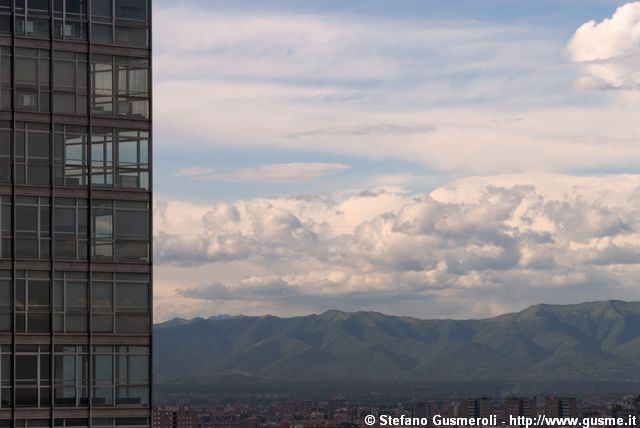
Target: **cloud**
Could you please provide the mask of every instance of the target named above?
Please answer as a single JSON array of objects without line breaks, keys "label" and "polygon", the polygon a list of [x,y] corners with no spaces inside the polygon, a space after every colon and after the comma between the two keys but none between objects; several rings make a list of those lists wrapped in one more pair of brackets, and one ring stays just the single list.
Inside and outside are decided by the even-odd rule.
[{"label": "cloud", "polygon": [[[284,315],[329,309],[369,309],[428,317],[447,308],[455,316],[483,316],[506,310],[513,310],[558,296],[557,302],[618,297],[627,299],[640,298],[634,279],[640,272],[640,175],[576,177],[541,174],[466,178],[441,187],[427,195],[391,191],[361,192],[319,196],[270,198],[233,202],[220,202],[208,207],[193,206],[189,218],[199,217],[199,224],[186,224],[179,216],[189,206],[167,201],[156,213],[155,255],[157,266],[165,272],[174,272],[179,281],[163,285],[165,295],[187,302],[192,311],[209,311],[211,301],[235,309],[237,313],[262,313],[266,310]],[[193,278],[178,275],[188,265]]]},{"label": "cloud", "polygon": [[331,163],[287,163],[285,164],[272,164],[262,165],[255,167],[242,169],[234,172],[215,174],[198,174],[198,178],[208,180],[231,182],[256,182],[279,183],[286,183],[306,181],[350,169],[348,165]]},{"label": "cloud", "polygon": [[[498,40],[509,33],[523,34],[522,26],[510,25],[494,26],[468,21],[425,21],[404,18],[388,19],[371,17],[360,19],[352,15],[289,13],[232,13],[212,8],[175,7],[160,6],[155,11],[154,19],[160,25],[171,25],[176,31],[169,34],[159,32],[154,35],[154,47],[158,49],[161,80],[169,77],[202,78],[213,72],[220,76],[269,79],[294,78],[318,81],[334,80],[347,83],[351,80],[362,82],[420,74],[425,71],[405,67],[416,64],[416,55],[427,52],[438,55],[447,54],[466,57],[467,63],[456,62],[457,71],[502,69],[506,62],[494,62],[495,56],[507,51],[517,55],[517,45],[527,44],[532,53],[541,46],[521,40],[514,41],[503,38],[497,47],[503,52],[490,52],[490,41]],[[522,55],[515,58],[505,58],[507,65],[520,66],[533,63],[531,55]],[[433,68],[430,73],[444,75],[448,71]],[[172,62],[169,55],[181,58],[184,62]],[[392,56],[396,61],[387,61]],[[199,56],[203,52],[211,55]]]},{"label": "cloud", "polygon": [[494,174],[536,171],[573,173],[577,170],[616,170],[633,167],[640,156],[639,104],[610,97],[594,99],[594,95],[572,90],[576,71],[565,55],[566,40],[554,40],[555,34],[540,27],[476,22],[393,18],[359,18],[353,15],[251,13],[235,14],[223,11],[162,7],[156,11],[156,24],[175,30],[155,34],[156,71],[155,84],[157,143],[158,152],[176,150],[174,142],[202,151],[213,149],[228,150],[272,149],[377,160],[410,162],[443,173]]},{"label": "cloud", "polygon": [[287,135],[287,138],[297,138],[309,136],[356,136],[379,135],[410,135],[423,134],[428,132],[433,129],[429,127],[410,126],[387,124],[382,124],[378,125],[342,126],[318,129],[310,131],[295,133]]},{"label": "cloud", "polygon": [[286,183],[306,181],[343,171],[350,169],[348,165],[333,163],[287,163],[285,164],[267,164],[226,173],[214,173],[214,169],[203,167],[192,167],[180,169],[174,174],[178,177],[192,177],[204,180],[209,180],[240,183],[247,182]]},{"label": "cloud", "polygon": [[214,171],[210,168],[202,167],[189,167],[187,168],[183,168],[176,171],[175,176],[180,177],[195,177],[210,174]]},{"label": "cloud", "polygon": [[[158,119],[160,150],[166,151],[174,139],[183,138],[205,150],[219,148],[277,150],[327,154],[375,160],[410,162],[443,172],[488,174],[536,171],[564,172],[577,170],[622,169],[635,167],[640,156],[640,122],[634,119],[640,112],[640,104],[632,103],[551,107],[518,111],[527,120],[498,123],[494,121],[496,114],[488,109],[443,105],[426,109],[398,107],[392,101],[379,100],[378,104],[385,106],[382,111],[372,111],[366,104],[323,101],[334,91],[330,88],[307,88],[271,83],[175,82],[159,83],[156,92],[157,97],[168,101],[158,103],[158,114],[166,119]],[[365,121],[375,123],[411,121],[417,123],[424,122],[426,116],[433,130],[422,134],[387,135],[381,134],[357,135],[306,135],[302,138],[288,138],[284,136],[299,133],[299,129],[321,129],[345,126],[344,123]],[[185,117],[175,122],[174,117]]]},{"label": "cloud", "polygon": [[268,278],[250,278],[240,282],[239,286],[242,290],[241,294],[237,293],[238,287],[230,287],[221,283],[212,283],[202,284],[192,288],[184,289],[178,289],[177,293],[182,296],[189,298],[203,300],[253,300],[263,298],[281,298],[299,294],[296,289],[291,287],[279,278],[270,279]]},{"label": "cloud", "polygon": [[599,89],[634,90],[640,89],[640,2],[632,2],[619,7],[611,18],[606,19],[600,22],[590,21],[579,27],[568,44],[568,50],[573,61],[581,65],[585,75],[578,83],[585,87]]},{"label": "cloud", "polygon": [[[398,160],[427,167],[439,177],[382,172],[365,183],[369,187],[330,194],[313,194],[220,202],[208,205],[169,200],[155,203],[156,311],[157,317],[208,315],[217,312],[292,315],[328,309],[371,309],[403,315],[465,317],[494,315],[542,301],[563,303],[607,298],[640,299],[636,278],[640,275],[640,177],[636,175],[571,176],[548,174],[531,175],[531,171],[635,171],[640,154],[640,105],[633,93],[638,81],[637,3],[630,3],[604,22],[589,22],[577,30],[569,45],[548,28],[475,22],[442,22],[413,18],[281,13],[232,13],[216,10],[156,7],[156,24],[175,30],[156,33],[156,140],[159,150],[176,150],[174,142],[196,149],[279,150],[393,162]],[[181,170],[181,175],[220,181],[282,183],[309,179],[346,170],[347,164],[261,165],[234,171]],[[576,68],[582,73],[581,86],[615,90],[592,94],[573,90]],[[443,178],[471,174],[479,175],[443,185]],[[428,195],[407,191],[411,188],[439,187]]]}]

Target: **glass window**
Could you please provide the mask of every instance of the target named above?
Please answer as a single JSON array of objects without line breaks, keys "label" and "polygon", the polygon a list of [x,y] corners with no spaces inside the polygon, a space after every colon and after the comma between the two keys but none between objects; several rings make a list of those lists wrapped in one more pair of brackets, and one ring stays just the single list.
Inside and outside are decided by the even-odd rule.
[{"label": "glass window", "polygon": [[50,428],[50,424],[48,419],[16,419],[16,427],[21,428]]},{"label": "glass window", "polygon": [[135,310],[140,311],[147,311],[149,307],[148,303],[149,297],[149,291],[148,284],[140,283],[118,283],[116,293],[117,298],[116,301],[116,310],[119,311]]},{"label": "glass window", "polygon": [[37,65],[38,65],[36,58],[16,58],[15,62],[16,78],[16,83],[30,84],[35,85],[37,84],[38,69]]},{"label": "glass window", "polygon": [[49,271],[16,271],[15,289],[16,291],[15,301],[16,315],[16,331],[21,332],[39,332],[44,333],[50,331],[50,280],[48,279]]},{"label": "glass window", "polygon": [[79,140],[73,137],[66,141],[65,142],[65,149],[64,147],[65,158],[72,164],[77,165],[81,165],[84,163],[85,159],[84,149],[82,140]]},{"label": "glass window", "polygon": [[38,102],[38,97],[36,92],[27,90],[20,88],[16,88],[16,108],[22,110],[37,110]]},{"label": "glass window", "polygon": [[124,116],[134,118],[149,119],[149,63],[146,58],[114,57],[94,54],[91,66],[93,86],[92,101],[92,111],[97,114],[112,116]]},{"label": "glass window", "polygon": [[[115,394],[115,406],[149,406],[149,352],[147,347],[137,347],[119,346],[115,347],[105,346],[95,346],[93,352],[94,379],[93,384],[94,400],[93,404],[97,406],[111,406],[114,402],[114,392]],[[103,422],[93,421],[98,426],[112,426]],[[133,417],[130,422],[133,424]]]},{"label": "glass window", "polygon": [[112,239],[113,233],[113,215],[111,211],[99,210],[94,210],[93,215],[94,223],[93,221],[94,233],[98,239]]},{"label": "glass window", "polygon": [[86,333],[88,329],[88,274],[84,272],[57,271],[54,283],[54,329],[56,332],[77,333]]},{"label": "glass window", "polygon": [[[56,345],[54,352],[54,405],[58,407],[79,407],[88,405],[88,385],[89,381],[88,370],[88,350],[86,346],[80,345]],[[65,426],[78,426],[69,424]]]},{"label": "glass window", "polygon": [[76,211],[75,207],[56,207],[54,212],[55,224],[54,232],[67,233],[71,234],[75,234],[76,228]]},{"label": "glass window", "polygon": [[[0,49],[0,109],[11,109],[13,105],[12,94],[12,88],[13,84],[12,77],[12,51],[10,47],[2,46]],[[2,27],[3,15],[0,15],[0,27]]]},{"label": "glass window", "polygon": [[87,0],[54,0],[54,38],[59,39],[83,41],[87,39]]},{"label": "glass window", "polygon": [[92,104],[92,111],[97,114],[103,114],[112,115],[113,111],[113,66],[111,62],[105,62],[103,60],[100,62],[93,62],[91,66],[92,74],[92,87],[93,91]]},{"label": "glass window", "polygon": [[2,270],[0,273],[0,310],[11,310],[13,305],[12,292],[13,285],[11,279],[11,271]]},{"label": "glass window", "polygon": [[113,25],[107,25],[94,23],[92,26],[92,40],[94,43],[111,44],[113,43]]},{"label": "glass window", "polygon": [[118,314],[117,313],[115,326],[117,334],[143,334],[147,333],[149,329],[148,327],[149,319],[147,315]]},{"label": "glass window", "polygon": [[38,230],[38,206],[16,206],[16,231],[31,233],[36,234]]},{"label": "glass window", "polygon": [[116,18],[131,20],[136,20],[145,21],[147,16],[147,0],[116,0]]},{"label": "glass window", "polygon": [[12,29],[11,26],[11,15],[7,14],[0,14],[0,33],[5,34],[11,34]]},{"label": "glass window", "polygon": [[116,238],[126,239],[130,238],[134,239],[139,237],[146,238],[148,235],[148,216],[146,212],[128,211],[118,210],[116,218]]},{"label": "glass window", "polygon": [[51,162],[50,155],[50,138],[49,125],[37,123],[27,123],[21,122],[22,128],[16,129],[16,178],[16,184],[41,185],[49,185],[50,181],[50,166]]},{"label": "glass window", "polygon": [[0,183],[11,183],[11,176],[12,148],[13,142],[11,128],[11,124],[0,120]]},{"label": "glass window", "polygon": [[128,428],[149,428],[149,420],[145,418],[119,417],[121,418],[92,418],[92,427],[99,428],[127,427]]},{"label": "glass window", "polygon": [[50,301],[49,298],[50,294],[49,285],[50,285],[49,281],[32,281],[29,283],[28,294],[28,309],[43,309],[48,310]]},{"label": "glass window", "polygon": [[[147,190],[149,186],[148,141],[148,131],[135,131],[106,128],[93,128],[91,140],[92,174],[92,186]],[[73,144],[74,153],[67,153],[67,158],[74,159],[70,168],[76,174],[86,170],[81,166],[86,164],[86,156],[82,149],[83,141],[79,138],[67,144]],[[62,147],[61,137],[57,135],[56,146]],[[63,176],[62,172],[58,167],[57,177]],[[57,155],[60,163],[61,156]],[[118,175],[114,181],[114,174]],[[114,142],[114,130],[116,135]],[[63,149],[57,149],[58,153]]]},{"label": "glass window", "polygon": [[87,286],[86,282],[81,283],[77,282],[70,282],[66,284],[65,298],[66,296],[66,305],[68,309],[83,310],[87,310]]},{"label": "glass window", "polygon": [[114,328],[113,323],[113,315],[109,314],[98,314],[94,313],[92,316],[92,331],[96,333],[112,333]]},{"label": "glass window", "polygon": [[36,133],[35,132],[29,135],[28,144],[28,157],[36,159],[49,160],[49,134],[40,132]]},{"label": "glass window", "polygon": [[54,258],[59,259],[86,260],[88,256],[87,209],[87,203],[86,199],[78,198],[56,198],[54,202]]},{"label": "glass window", "polygon": [[12,392],[13,378],[12,380],[13,375],[12,366],[13,354],[11,345],[0,345],[0,407],[5,408],[11,408],[13,404]]},{"label": "glass window", "polygon": [[134,204],[130,202],[124,203],[117,201],[115,207],[107,208],[108,204],[113,206],[113,201],[106,201],[94,200],[92,211],[92,247],[94,257],[101,259],[113,259],[123,261],[148,261],[149,257],[148,203],[144,202],[138,202]]},{"label": "glass window", "polygon": [[111,282],[92,282],[92,308],[97,311],[104,312],[104,311],[111,312],[113,309],[113,288]]},{"label": "glass window", "polygon": [[115,5],[112,0],[95,0],[92,4],[92,43],[112,44],[144,48],[149,45],[149,36],[148,19],[149,7],[148,0],[115,0]]},{"label": "glass window", "polygon": [[113,355],[111,352],[104,355],[93,355],[93,363],[92,384],[94,385],[93,390],[93,398],[92,402],[94,406],[113,406],[113,396],[114,390],[113,385],[114,381],[113,370]]},{"label": "glass window", "polygon": [[16,100],[16,110],[36,111],[45,113],[49,112],[50,86],[49,78],[50,54],[49,50],[43,49],[21,48],[16,48],[15,58]]},{"label": "glass window", "polygon": [[118,114],[129,116],[138,116],[142,118],[148,118],[148,96],[149,70],[148,61],[144,59],[136,59],[119,57],[117,60],[118,75],[117,76]]},{"label": "glass window", "polygon": [[106,128],[94,128],[91,138],[91,142],[92,166],[91,171],[92,175],[91,181],[92,185],[96,186],[113,187],[113,133],[112,129]]},{"label": "glass window", "polygon": [[79,15],[86,15],[87,5],[86,0],[66,0],[65,5],[66,3],[66,13],[72,15],[70,14]]},{"label": "glass window", "polygon": [[74,88],[76,80],[76,68],[74,62],[67,61],[55,60],[54,65],[54,87],[63,87]]},{"label": "glass window", "polygon": [[54,137],[54,183],[58,186],[66,186],[73,187],[86,186],[88,181],[87,146],[88,137],[85,127],[79,127],[68,125],[57,125]]},{"label": "glass window", "polygon": [[146,334],[149,330],[149,278],[148,274],[95,273],[96,278],[92,285],[92,294],[93,326],[94,332],[126,334]]},{"label": "glass window", "polygon": [[37,382],[38,374],[38,355],[22,355],[16,359],[16,378],[17,382],[24,384],[34,384]]},{"label": "glass window", "polygon": [[127,261],[144,261],[148,259],[149,249],[149,245],[145,242],[117,241],[115,245],[115,256],[116,260]]},{"label": "glass window", "polygon": [[85,115],[87,110],[87,56],[83,53],[79,53],[60,51],[55,51],[53,81],[54,91],[54,112],[72,114],[80,114]]},{"label": "glass window", "polygon": [[28,11],[47,12],[49,11],[49,0],[28,0]]},{"label": "glass window", "polygon": [[113,355],[94,355],[94,364],[93,383],[97,385],[102,384],[111,384],[113,381]]},{"label": "glass window", "polygon": [[54,95],[54,112],[59,113],[74,114],[76,111],[76,98],[73,94],[63,93],[58,93],[57,91]]},{"label": "glass window", "polygon": [[12,250],[13,235],[12,224],[12,213],[11,196],[0,196],[0,258],[11,258],[13,253]]},{"label": "glass window", "polygon": [[55,427],[66,427],[85,428],[89,426],[88,419],[80,418],[56,418],[54,424]]},{"label": "glass window", "polygon": [[0,68],[0,81],[4,84],[11,84],[12,80],[11,76],[12,76],[11,70],[12,66],[12,55],[11,48],[3,45],[0,49],[0,59],[1,63]]},{"label": "glass window", "polygon": [[29,37],[42,38],[48,38],[50,31],[50,22],[48,18],[39,18],[34,16],[30,16],[26,21],[20,17],[16,17],[16,27],[17,33],[21,35],[25,35]]},{"label": "glass window", "polygon": [[[138,164],[139,160],[138,149],[138,145],[136,140],[129,140],[124,138],[121,140],[119,140],[118,151],[118,163],[124,165]],[[123,132],[118,135],[124,134]]]},{"label": "glass window", "polygon": [[16,345],[15,368],[15,382],[16,386],[15,397],[15,402],[17,407],[48,407],[50,404],[50,349],[49,345]]},{"label": "glass window", "polygon": [[148,29],[144,28],[138,28],[134,27],[117,25],[115,28],[115,44],[120,45],[138,47],[146,47],[148,44]]},{"label": "glass window", "polygon": [[31,197],[17,196],[16,201],[16,257],[21,258],[42,259],[46,259],[50,257],[49,247],[51,234],[49,220],[50,222],[50,213],[49,198],[43,197]]},{"label": "glass window", "polygon": [[111,19],[113,14],[113,9],[112,0],[92,0],[92,16],[95,18],[107,19]]}]

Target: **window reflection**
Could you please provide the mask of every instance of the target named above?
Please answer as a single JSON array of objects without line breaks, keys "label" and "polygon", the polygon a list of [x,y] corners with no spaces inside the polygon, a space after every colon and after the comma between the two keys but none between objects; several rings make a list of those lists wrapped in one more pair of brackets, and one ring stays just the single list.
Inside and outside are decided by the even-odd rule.
[{"label": "window reflection", "polygon": [[149,119],[149,64],[148,59],[128,57],[119,57],[100,55],[93,55],[91,63],[92,87],[92,95],[91,99],[92,113],[110,116],[124,116],[143,119]]}]

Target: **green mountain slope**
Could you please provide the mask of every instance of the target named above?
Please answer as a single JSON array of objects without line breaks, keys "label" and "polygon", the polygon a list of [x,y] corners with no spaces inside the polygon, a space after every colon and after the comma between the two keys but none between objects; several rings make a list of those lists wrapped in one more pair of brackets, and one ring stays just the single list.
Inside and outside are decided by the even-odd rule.
[{"label": "green mountain slope", "polygon": [[246,376],[280,381],[345,380],[446,381],[573,380],[640,381],[640,303],[610,301],[563,306],[537,305],[518,313],[482,320],[423,320],[412,318],[387,316],[369,312],[347,313],[336,311],[296,318],[247,317],[171,321],[155,326],[155,364],[157,380],[161,382],[203,382],[223,376]]}]

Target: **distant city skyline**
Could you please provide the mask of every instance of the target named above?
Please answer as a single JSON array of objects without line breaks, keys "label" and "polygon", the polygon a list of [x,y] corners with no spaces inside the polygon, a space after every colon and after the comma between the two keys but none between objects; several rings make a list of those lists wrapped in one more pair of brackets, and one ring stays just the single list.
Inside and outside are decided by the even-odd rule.
[{"label": "distant city skyline", "polygon": [[[362,422],[367,415],[403,418],[409,422],[411,418],[415,418],[415,426],[441,425],[445,418],[492,418],[507,426],[522,426],[535,421],[539,415],[543,418],[574,418],[578,421],[595,421],[594,418],[621,418],[622,422],[635,425],[640,413],[640,396],[612,397],[608,400],[591,398],[580,402],[574,397],[547,396],[543,397],[513,396],[496,398],[482,397],[465,398],[453,397],[445,400],[428,397],[408,399],[401,401],[376,397],[375,401],[358,400],[354,401],[328,396],[321,399],[311,399],[293,395],[283,397],[259,399],[216,400],[212,398],[205,403],[200,397],[196,406],[170,405],[154,408],[154,428],[187,428],[224,426],[230,428],[259,427],[261,423],[296,424],[302,426],[341,428],[356,428],[362,426]],[[185,396],[180,396],[182,404]]]},{"label": "distant city skyline", "polygon": [[155,320],[229,314],[290,316],[329,310],[369,310],[427,318],[474,318],[516,311],[537,303],[570,303],[607,299],[640,300],[636,278],[640,273],[640,143],[640,2],[584,0],[526,2],[501,0],[444,2],[356,0],[326,1],[186,1],[179,3],[159,0],[154,3],[156,28],[172,28],[154,34],[155,276]]}]

